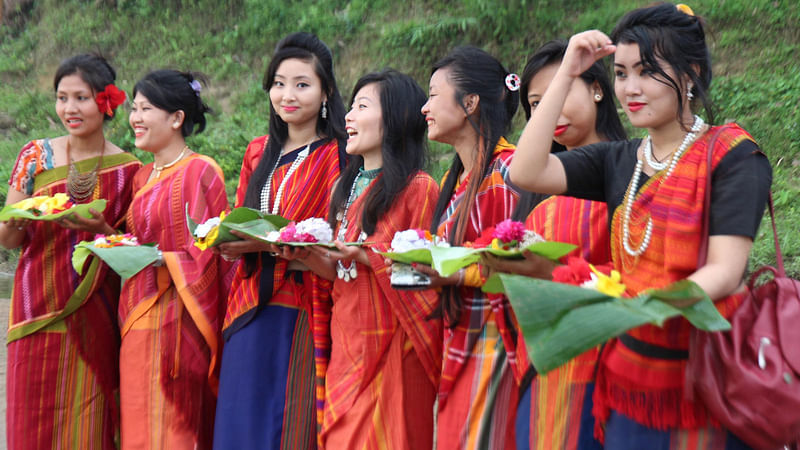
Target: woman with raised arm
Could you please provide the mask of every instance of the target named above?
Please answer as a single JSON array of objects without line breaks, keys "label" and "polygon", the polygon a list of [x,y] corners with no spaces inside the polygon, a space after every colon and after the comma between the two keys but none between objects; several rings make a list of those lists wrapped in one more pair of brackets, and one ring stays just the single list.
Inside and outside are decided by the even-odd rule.
[{"label": "woman with raised arm", "polygon": [[[607,202],[610,216],[612,259],[630,295],[685,279],[693,280],[712,298],[724,316],[729,316],[745,295],[742,278],[752,241],[761,219],[771,181],[770,165],[748,133],[736,125],[725,126],[712,150],[707,147],[720,127],[707,125],[692,109],[702,103],[711,122],[708,93],[711,80],[710,56],[705,41],[703,22],[684,5],[662,4],[632,11],[620,20],[610,38],[597,30],[573,35],[561,66],[520,139],[518,154],[512,165],[512,180],[525,188],[539,192],[560,193]],[[605,437],[606,448],[668,448],[679,444],[688,448],[742,448],[744,444],[725,430],[720,430],[701,403],[686,401],[684,376],[691,325],[683,317],[667,321],[662,328],[646,325],[631,330],[607,344],[601,359],[593,400],[597,437]],[[616,94],[632,124],[647,131],[647,138],[590,146],[552,156],[543,140],[552,132],[572,81],[597,59],[614,54]],[[697,268],[704,208],[710,208],[710,236],[706,266]],[[711,205],[703,205],[707,176],[712,176]],[[707,167],[707,151],[712,151],[713,167]]]},{"label": "woman with raised arm", "polygon": [[9,449],[83,448],[88,449],[113,449],[119,429],[119,330],[115,313],[119,298],[120,278],[96,257],[82,273],[75,273],[71,261],[74,243],[93,239],[95,234],[113,234],[122,224],[131,199],[131,180],[141,164],[135,157],[105,139],[103,126],[126,97],[115,85],[115,71],[103,57],[93,54],[82,54],[67,59],[58,67],[54,80],[55,110],[68,135],[50,139],[33,140],[22,148],[11,175],[6,203],[13,204],[30,197],[67,194],[73,203],[87,203],[99,199],[108,200],[103,213],[92,210],[91,220],[76,216],[53,222],[12,219],[0,225],[0,243],[6,248],[21,248],[13,286],[8,334],[7,411],[7,443]]},{"label": "woman with raised arm", "polygon": [[[507,183],[508,167],[515,148],[503,138],[509,131],[512,118],[518,106],[519,78],[504,68],[500,62],[482,50],[472,47],[459,47],[434,65],[430,82],[429,99],[421,109],[428,124],[428,139],[452,145],[455,151],[453,162],[444,180],[434,213],[431,229],[454,246],[476,240],[484,230],[510,217],[518,201],[518,192]],[[419,270],[431,276],[433,286],[441,286],[441,315],[445,324],[442,375],[438,392],[437,442],[438,448],[514,448],[514,421],[518,392],[518,382],[524,371],[524,364],[516,359],[517,332],[512,312],[506,297],[490,298],[479,289],[483,283],[477,264],[446,278],[441,278],[428,266],[419,266]]]},{"label": "woman with raised arm", "polygon": [[[432,290],[397,290],[392,287],[389,266],[377,251],[389,251],[395,232],[411,229],[424,229],[430,224],[438,193],[437,183],[422,170],[426,157],[425,122],[419,111],[426,98],[424,92],[410,76],[391,70],[364,75],[354,86],[351,110],[345,117],[348,136],[347,153],[354,156],[334,190],[329,220],[337,238],[338,251],[315,246],[305,263],[321,276],[333,280],[333,305],[329,320],[315,320],[315,330],[330,329],[330,359],[325,376],[324,416],[321,431],[321,443],[324,448],[411,449],[433,448],[433,408],[441,367],[441,321],[430,318],[438,305],[438,294]],[[345,241],[370,243],[363,247],[342,245]]]},{"label": "woman with raised arm", "polygon": [[[546,374],[536,374],[534,367],[529,367],[521,386],[522,392],[517,418],[517,448],[552,449],[582,449],[601,448],[601,444],[593,438],[593,424],[591,412],[593,383],[598,352],[597,348],[590,350]],[[525,221],[525,228],[537,232],[547,240],[574,244],[578,247],[567,257],[579,257],[596,266],[610,263],[610,254],[606,203],[559,195],[553,196],[523,192],[514,215],[515,220]],[[626,139],[626,134],[618,116],[606,67],[602,61],[597,61],[573,81],[561,112],[553,136],[553,150],[569,150],[594,143]],[[540,47],[528,61],[523,71],[520,101],[527,118],[535,110],[559,67],[567,47],[567,41],[554,39]],[[525,251],[526,259],[512,260],[486,256],[482,262],[493,270],[549,279],[556,264]]]},{"label": "woman with raised arm", "polygon": [[230,265],[211,252],[205,252],[196,247],[187,225],[187,215],[196,221],[203,222],[228,210],[228,205],[222,171],[213,159],[193,152],[185,142],[186,136],[204,131],[208,109],[201,96],[202,87],[197,74],[172,70],[157,70],[148,74],[135,84],[129,121],[134,133],[136,147],[154,154],[154,162],[143,167],[133,179],[134,197],[126,218],[128,229],[142,243],[157,243],[161,258],[124,282],[119,308],[122,340],[120,356],[121,448],[211,449],[221,347],[221,314],[232,275]]},{"label": "woman with raised arm", "polygon": [[[223,257],[230,259],[243,257],[235,276],[228,301],[223,331],[225,339],[215,439],[216,448],[312,448],[316,445],[318,423],[321,419],[321,409],[314,406],[320,400],[315,386],[322,386],[324,373],[315,373],[314,339],[326,340],[327,336],[311,329],[314,310],[329,308],[331,282],[315,277],[300,260],[291,261],[278,255],[280,249],[241,234],[242,241],[225,243],[219,247]],[[335,80],[331,50],[313,34],[298,32],[287,36],[279,42],[265,75],[263,89],[269,93],[270,107],[269,135],[255,138],[245,151],[235,206],[245,206],[298,221],[314,217],[327,218],[333,185],[346,161],[343,145],[346,136],[344,125],[345,110]]]}]

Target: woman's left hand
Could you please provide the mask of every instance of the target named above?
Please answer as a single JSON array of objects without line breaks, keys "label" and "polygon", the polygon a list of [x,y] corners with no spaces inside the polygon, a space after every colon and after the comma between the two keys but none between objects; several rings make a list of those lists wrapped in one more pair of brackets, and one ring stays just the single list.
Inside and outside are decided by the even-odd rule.
[{"label": "woman's left hand", "polygon": [[311,250],[320,256],[334,260],[351,261],[356,261],[365,265],[370,265],[369,259],[365,250],[359,246],[348,246],[337,240],[333,242],[337,249],[318,246],[312,246]]},{"label": "woman's left hand", "polygon": [[90,207],[89,212],[92,216],[91,218],[86,218],[77,214],[70,214],[62,217],[56,220],[59,225],[65,228],[74,230],[90,232],[95,234],[112,235],[117,233],[106,221],[103,215],[99,212]]},{"label": "woman's left hand", "polygon": [[463,283],[463,270],[455,273],[448,277],[443,277],[434,269],[432,267],[425,264],[417,263],[411,263],[412,267],[417,271],[427,276],[430,280],[429,288],[436,288],[444,286],[456,286]]}]

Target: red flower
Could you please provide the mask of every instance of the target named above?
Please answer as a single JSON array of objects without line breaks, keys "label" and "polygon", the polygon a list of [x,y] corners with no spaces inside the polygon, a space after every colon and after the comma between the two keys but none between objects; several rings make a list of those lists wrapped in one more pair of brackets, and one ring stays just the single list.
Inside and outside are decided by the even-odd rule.
[{"label": "red flower", "polygon": [[112,118],[114,114],[114,109],[124,102],[126,98],[125,92],[120,90],[113,84],[108,84],[104,90],[96,95],[95,100],[101,112],[102,112]]},{"label": "red flower", "polygon": [[579,286],[584,282],[591,279],[591,270],[587,261],[582,258],[576,257],[568,257],[566,265],[557,266],[552,273],[553,281]]},{"label": "red flower", "polygon": [[494,235],[495,227],[493,226],[485,229],[477,239],[473,242],[471,246],[475,248],[481,248],[490,246],[493,239],[494,239]]}]

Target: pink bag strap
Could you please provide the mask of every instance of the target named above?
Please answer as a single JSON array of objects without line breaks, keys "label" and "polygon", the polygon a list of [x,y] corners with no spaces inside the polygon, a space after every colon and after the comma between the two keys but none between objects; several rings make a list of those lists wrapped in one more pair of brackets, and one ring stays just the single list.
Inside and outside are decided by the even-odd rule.
[{"label": "pink bag strap", "polygon": [[[704,266],[707,259],[710,228],[711,190],[711,185],[713,161],[713,151],[719,136],[722,132],[731,127],[727,125],[719,128],[713,135],[708,147],[707,156],[707,175],[702,230],[701,234],[704,238],[701,244],[698,254],[698,268]],[[783,258],[779,243],[774,211],[774,205],[772,195],[770,190],[768,199],[768,203],[776,253],[777,272],[776,275],[782,277],[786,277]],[[760,153],[766,157],[765,153],[759,149],[756,152]],[[764,271],[760,270],[755,273],[759,275]],[[751,283],[755,281],[751,279]]]}]

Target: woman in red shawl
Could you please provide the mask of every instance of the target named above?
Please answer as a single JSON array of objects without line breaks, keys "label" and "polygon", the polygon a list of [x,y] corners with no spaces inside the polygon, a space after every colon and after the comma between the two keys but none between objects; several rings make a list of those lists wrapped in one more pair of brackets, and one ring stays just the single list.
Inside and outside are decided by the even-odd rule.
[{"label": "woman in red shawl", "polygon": [[185,137],[205,129],[207,108],[200,95],[201,85],[194,74],[169,70],[158,70],[148,74],[135,85],[130,124],[134,130],[136,147],[154,153],[154,162],[143,167],[134,178],[134,197],[126,218],[129,231],[143,243],[157,243],[162,258],[130,278],[123,285],[119,309],[122,339],[120,357],[122,448],[211,449],[221,347],[221,321],[230,278],[227,264],[212,252],[205,252],[196,247],[186,221],[187,215],[199,223],[223,213],[228,207],[222,171],[212,159],[194,152],[185,144]]},{"label": "woman in red shawl", "polygon": [[0,225],[0,244],[7,248],[21,247],[12,296],[8,336],[7,409],[7,441],[9,449],[81,448],[90,449],[113,449],[119,429],[118,379],[119,331],[114,313],[119,297],[120,278],[98,259],[94,258],[83,273],[75,273],[71,263],[73,245],[81,241],[93,239],[96,233],[115,234],[114,229],[121,226],[131,198],[130,181],[141,165],[138,160],[105,139],[103,126],[126,96],[114,86],[115,72],[105,59],[97,55],[85,54],[66,59],[57,70],[54,82],[56,113],[69,133],[63,137],[31,141],[22,148],[11,176],[6,204],[13,204],[30,197],[68,194],[73,203],[87,203],[101,198],[108,201],[103,214],[93,211],[93,219],[77,217],[53,222],[12,219]]},{"label": "woman in red shawl", "polygon": [[[703,24],[688,7],[662,4],[629,12],[615,27],[611,38],[596,30],[573,35],[560,68],[520,138],[519,151],[512,166],[512,179],[522,187],[538,192],[570,195],[606,202],[611,215],[611,257],[631,295],[686,279],[696,282],[714,300],[722,315],[729,316],[745,295],[742,277],[753,238],[762,216],[771,179],[769,163],[748,133],[734,124],[721,133],[714,149],[709,149],[710,139],[720,127],[708,126],[692,110],[699,102],[707,107],[711,75],[710,55],[706,45]],[[687,400],[684,383],[691,325],[684,318],[668,320],[662,328],[648,324],[631,330],[607,344],[600,361],[594,396],[595,435],[604,440],[606,448],[747,448],[739,439],[717,426],[701,403]],[[604,143],[549,156],[549,146],[543,144],[553,131],[570,85],[594,60],[614,54],[615,92],[632,124],[649,132],[645,139]],[[704,208],[710,208],[710,235],[706,266],[697,267]],[[712,188],[710,206],[704,206],[705,187],[710,175]],[[708,151],[712,152],[712,168],[706,163]]]},{"label": "woman in red shawl", "polygon": [[[220,245],[221,254],[228,259],[243,257],[232,285],[223,327],[225,341],[215,436],[215,448],[282,448],[303,449],[315,447],[321,410],[318,406],[324,374],[315,368],[315,356],[324,360],[328,355],[315,353],[314,341],[329,339],[312,328],[312,316],[330,308],[330,282],[314,276],[303,263],[277,256],[277,249],[241,234],[244,240]],[[338,145],[347,137],[344,130],[344,108],[333,73],[333,59],[330,49],[313,34],[299,32],[288,35],[278,43],[264,80],[263,89],[269,93],[270,107],[269,136],[254,138],[245,152],[235,206],[246,206],[295,221],[327,217],[331,191],[345,161],[344,149]]]},{"label": "woman in red shawl", "polygon": [[[324,448],[411,449],[433,448],[433,408],[441,367],[441,322],[430,317],[438,305],[438,294],[432,290],[395,290],[391,285],[389,264],[376,251],[389,251],[395,232],[411,229],[424,229],[429,225],[438,192],[436,182],[421,170],[425,161],[425,122],[419,110],[426,98],[422,89],[408,76],[392,70],[362,76],[353,89],[352,110],[346,115],[347,153],[356,156],[342,175],[334,191],[329,221],[337,237],[338,251],[318,247],[303,261],[322,277],[333,280],[331,317],[315,317],[315,330],[330,328],[331,344],[320,349],[331,356],[325,372],[324,410],[320,441]],[[344,246],[342,241],[370,242],[366,247]]]}]

